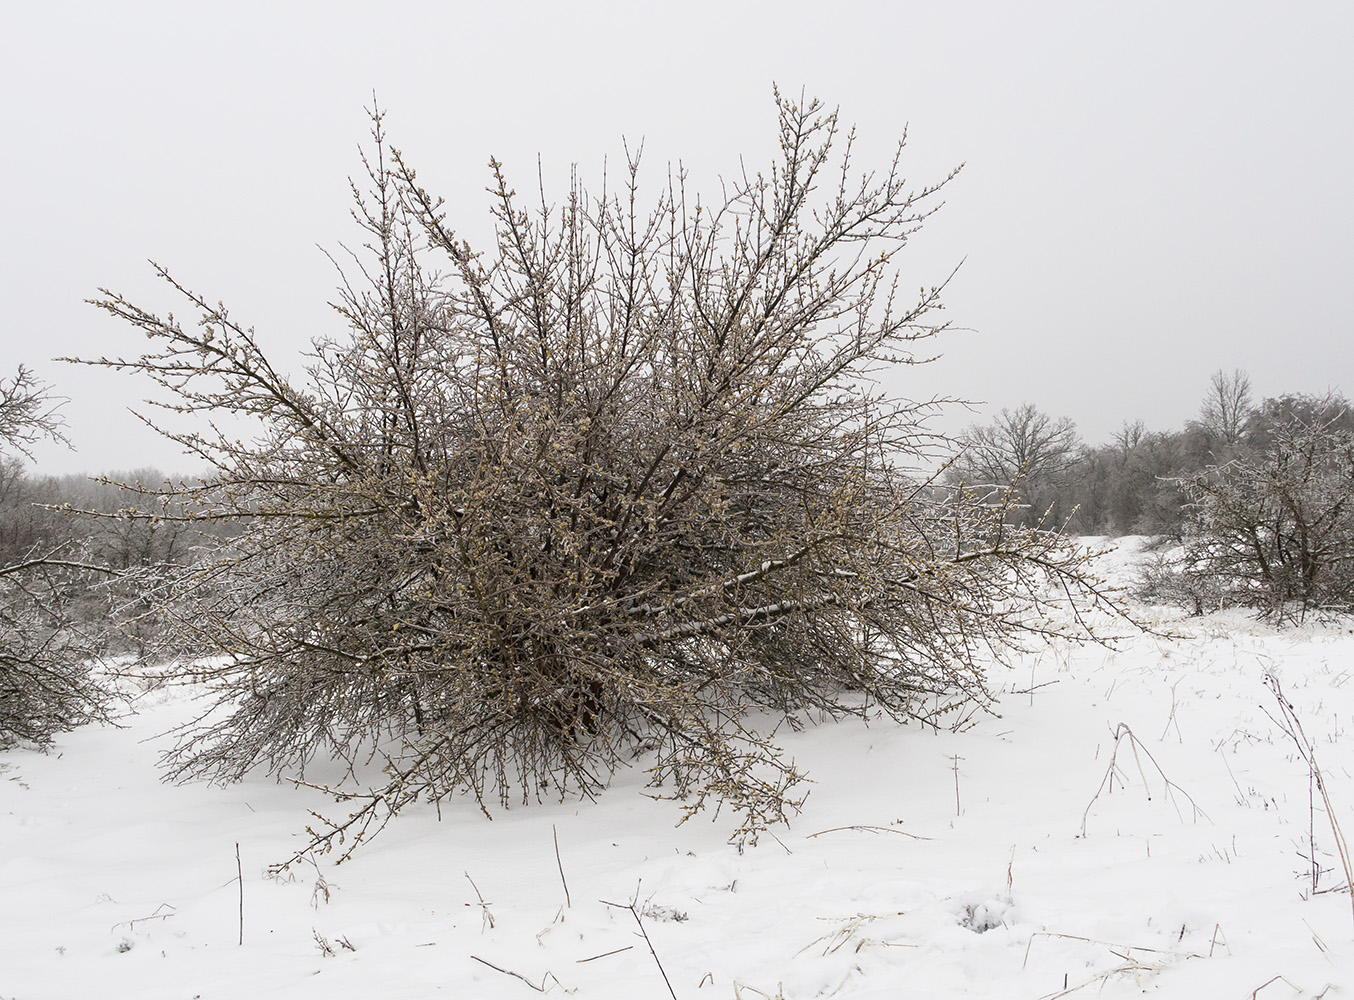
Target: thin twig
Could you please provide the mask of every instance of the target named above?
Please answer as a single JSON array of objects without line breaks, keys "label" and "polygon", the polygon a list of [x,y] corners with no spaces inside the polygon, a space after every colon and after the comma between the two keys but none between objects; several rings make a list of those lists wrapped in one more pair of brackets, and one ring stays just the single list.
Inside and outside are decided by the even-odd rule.
[{"label": "thin twig", "polygon": [[[164,920],[175,915],[177,907],[167,903],[161,903],[152,914],[114,924],[112,930],[125,926],[130,930],[134,932],[136,923],[154,919]],[[162,912],[167,908],[168,912]]]},{"label": "thin twig", "polygon": [[1060,682],[1058,679],[1054,679],[1034,684],[1024,689],[1015,689],[1010,692],[1013,695],[1019,695],[1030,694],[1032,699],[1033,692],[1044,687],[1054,685]]},{"label": "thin twig", "polygon": [[1104,946],[1110,949],[1117,948],[1132,952],[1137,951],[1163,955],[1180,958],[1203,958],[1204,956],[1191,952],[1185,952],[1142,946],[1135,946],[1067,933],[1046,931],[1036,931],[1030,937],[1022,965],[1022,970],[1026,967],[1034,939],[1041,936],[1046,937],[1081,941],[1087,943]]},{"label": "thin twig", "polygon": [[243,918],[244,914],[243,897],[243,883],[239,844],[237,841],[235,845],[235,850],[237,862],[237,878],[239,889],[239,933],[238,946],[242,946],[243,942]]},{"label": "thin twig", "polygon": [[1164,783],[1166,795],[1183,821],[1183,815],[1171,794],[1173,790],[1184,796],[1192,807],[1194,821],[1201,817],[1210,821],[1208,816],[1191,796],[1167,777],[1159,764],[1150,752],[1141,743],[1126,723],[1120,722],[1114,731],[1114,748],[1105,774],[1097,790],[1084,811],[1080,836],[1085,837],[1089,814],[1093,806],[1107,786],[1112,791],[1115,775],[1119,773],[1117,755],[1122,743],[1123,737],[1127,736],[1149,801],[1152,795],[1140,754],[1145,755],[1155,768]]},{"label": "thin twig", "polygon": [[1212,958],[1220,935],[1222,936],[1222,942],[1227,950],[1228,954],[1231,955],[1230,947],[1225,934],[1221,929],[1220,923],[1216,923],[1210,944],[1208,957]]},{"label": "thin twig", "polygon": [[505,969],[477,956],[471,955],[472,959],[483,964],[496,971],[519,979],[525,983],[534,990],[544,993],[544,983],[545,977],[543,977],[542,986],[538,986],[530,981],[527,977],[517,972]]},{"label": "thin twig", "polygon": [[[1321,795],[1338,855],[1342,864],[1351,898],[1351,906],[1354,910],[1354,868],[1348,847],[1327,791],[1324,775],[1317,763],[1315,749],[1307,737],[1293,706],[1283,694],[1277,677],[1270,673],[1265,679],[1280,706],[1286,725],[1281,727],[1296,743],[1300,753],[1309,766],[1309,777],[1315,784]],[[1313,839],[1310,849],[1312,864],[1317,865]]]},{"label": "thin twig", "polygon": [[475,892],[479,901],[479,905],[482,910],[482,934],[484,929],[484,924],[487,923],[489,929],[493,929],[495,925],[493,916],[489,909],[489,904],[484,899],[473,880],[469,875],[468,872],[464,872],[465,876]]},{"label": "thin twig", "polygon": [[875,832],[888,832],[919,840],[931,840],[931,838],[915,834],[902,830],[884,826],[866,825],[850,825],[831,828],[809,835],[804,839],[812,839],[825,834],[836,832],[857,830]]},{"label": "thin twig", "polygon": [[1068,978],[1065,972],[1064,988],[1039,998],[1039,1000],[1058,1000],[1063,997],[1069,996],[1097,982],[1102,983],[1102,987],[1112,976],[1145,971],[1161,971],[1165,966],[1145,965],[1129,958],[1125,963],[1103,972],[1099,973],[1069,988],[1066,984]]},{"label": "thin twig", "polygon": [[580,964],[597,960],[602,958],[632,950],[634,946],[630,945],[583,959],[577,960],[576,964]]},{"label": "thin twig", "polygon": [[631,912],[663,978],[672,999],[677,1000],[677,997],[645,928],[639,913],[633,903],[627,904],[619,904],[602,900],[603,904],[611,907],[627,909]]},{"label": "thin twig", "polygon": [[958,755],[952,755],[955,784],[956,810],[956,817],[961,814],[959,776],[958,764],[963,758]]},{"label": "thin twig", "polygon": [[1267,987],[1278,981],[1282,981],[1293,989],[1298,991],[1297,987],[1281,975],[1276,975],[1252,991],[1251,1000],[1256,1000],[1260,992]]},{"label": "thin twig", "polygon": [[334,957],[335,953],[327,938],[324,937],[317,929],[313,927],[312,932],[314,940],[323,957]]},{"label": "thin twig", "polygon": [[552,823],[552,832],[557,863],[557,865],[566,897],[566,906],[571,909],[571,902],[570,895],[562,866],[562,862],[559,849],[557,829]]}]

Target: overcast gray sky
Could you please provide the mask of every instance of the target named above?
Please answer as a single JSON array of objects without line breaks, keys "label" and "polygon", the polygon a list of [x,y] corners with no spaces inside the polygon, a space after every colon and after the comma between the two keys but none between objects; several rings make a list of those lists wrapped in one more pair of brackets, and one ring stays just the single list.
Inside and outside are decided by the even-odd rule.
[{"label": "overcast gray sky", "polygon": [[655,183],[669,161],[684,160],[699,181],[769,160],[775,148],[772,85],[822,98],[860,128],[865,159],[880,160],[910,122],[909,175],[924,183],[965,162],[943,209],[903,256],[907,284],[935,284],[967,257],[949,292],[944,360],[900,375],[894,388],[908,396],[959,395],[985,404],[948,418],[952,429],[1024,400],[1075,421],[1088,442],[1103,442],[1126,418],[1172,429],[1194,414],[1213,369],[1248,369],[1258,394],[1354,388],[1354,57],[1354,4],[1341,0],[1286,4],[1242,2],[801,2],[277,3],[36,3],[8,5],[0,66],[4,238],[0,242],[0,371],[27,362],[64,395],[74,453],[42,448],[41,471],[197,470],[126,412],[146,391],[133,377],[51,363],[54,356],[138,353],[137,335],[82,302],[104,285],[156,310],[182,309],[152,277],[147,258],[167,264],[184,283],[225,304],[290,366],[313,336],[337,331],[327,306],[336,278],[320,249],[350,238],[347,191],[373,90],[388,111],[387,129],[466,235],[484,234],[486,161],[495,154],[522,188],[534,183],[538,152],[547,177],[564,185],[573,162],[587,180],[641,136]]}]

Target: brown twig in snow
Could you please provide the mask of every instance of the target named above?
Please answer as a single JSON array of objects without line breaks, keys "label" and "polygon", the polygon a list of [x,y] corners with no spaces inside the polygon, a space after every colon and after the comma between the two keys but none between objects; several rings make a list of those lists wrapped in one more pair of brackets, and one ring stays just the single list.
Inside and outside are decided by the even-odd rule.
[{"label": "brown twig in snow", "polygon": [[136,918],[113,925],[112,931],[124,926],[130,931],[134,931],[137,923],[155,919],[164,920],[175,915],[176,909],[172,904],[161,903],[152,914],[140,918]]},{"label": "brown twig in snow", "polygon": [[850,825],[831,828],[809,835],[804,839],[812,839],[829,833],[856,830],[874,832],[888,832],[919,840],[930,840],[931,838],[915,834],[902,830],[884,826],[866,825]]},{"label": "brown twig in snow", "polygon": [[543,977],[541,987],[534,984],[525,976],[520,973],[500,967],[484,959],[477,956],[471,955],[472,959],[496,971],[519,979],[525,983],[535,991],[544,993],[544,983],[546,978],[552,976],[548,972]]},{"label": "brown twig in snow", "polygon": [[1291,988],[1300,992],[1302,991],[1281,975],[1276,975],[1262,984],[1252,991],[1251,1000],[1257,1000],[1258,995],[1262,990],[1280,980]]},{"label": "brown twig in snow", "polygon": [[618,904],[601,899],[603,905],[630,910],[647,945],[656,963],[673,1000],[678,1000],[675,992],[643,924],[640,915],[633,902],[628,904]]},{"label": "brown twig in snow", "polygon": [[581,964],[597,960],[602,958],[632,950],[634,946],[630,945],[583,959],[577,960],[577,964]]},{"label": "brown twig in snow", "polygon": [[552,831],[557,865],[566,897],[566,906],[571,909],[571,902],[570,895],[562,866],[558,840],[557,828],[552,823]]},{"label": "brown twig in snow", "polygon": [[237,878],[239,889],[239,931],[238,946],[242,946],[243,942],[243,918],[244,914],[243,899],[243,883],[239,844],[240,843],[236,842],[235,849],[237,864]]},{"label": "brown twig in snow", "polygon": [[1141,743],[1126,723],[1120,723],[1114,731],[1114,748],[1105,774],[1097,790],[1084,811],[1080,836],[1085,837],[1088,818],[1091,809],[1107,786],[1112,791],[1114,780],[1118,771],[1117,755],[1124,737],[1128,737],[1149,802],[1152,796],[1146,773],[1141,761],[1141,755],[1145,755],[1155,768],[1164,783],[1166,795],[1175,804],[1171,791],[1179,792],[1189,801],[1196,821],[1200,817],[1209,818],[1190,795],[1167,777],[1161,767],[1149,751]]},{"label": "brown twig in snow", "polygon": [[[1318,765],[1314,748],[1307,737],[1293,706],[1283,694],[1278,679],[1271,673],[1266,673],[1265,682],[1278,701],[1283,719],[1279,727],[1293,740],[1309,769],[1309,779],[1320,793],[1351,896],[1351,905],[1354,909],[1354,868],[1348,847],[1329,797],[1323,773]],[[1315,854],[1314,831],[1314,816],[1309,815],[1309,850],[1313,867],[1313,890],[1315,891],[1319,871]]]},{"label": "brown twig in snow", "polygon": [[1111,949],[1117,948],[1129,952],[1144,952],[1179,958],[1203,958],[1204,956],[1191,952],[1184,952],[1145,946],[1135,946],[1067,933],[1046,931],[1036,931],[1031,935],[1022,964],[1022,970],[1026,967],[1035,938],[1043,937],[1082,941],[1086,943],[1104,946]]},{"label": "brown twig in snow", "polygon": [[489,904],[484,899],[473,880],[466,871],[465,876],[475,892],[479,902],[482,912],[482,934],[487,923],[487,929],[493,929],[495,925],[494,919],[489,909]]}]

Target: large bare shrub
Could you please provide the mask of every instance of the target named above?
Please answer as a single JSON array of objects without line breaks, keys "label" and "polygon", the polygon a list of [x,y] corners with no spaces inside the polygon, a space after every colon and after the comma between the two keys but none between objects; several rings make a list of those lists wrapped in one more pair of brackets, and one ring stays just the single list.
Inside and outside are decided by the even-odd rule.
[{"label": "large bare shrub", "polygon": [[175,393],[183,411],[232,411],[258,421],[252,441],[188,430],[175,436],[217,469],[209,493],[180,486],[173,499],[240,526],[211,556],[168,581],[162,605],[182,640],[226,655],[208,675],[221,701],[170,755],[172,773],[237,778],[256,765],[297,769],[316,753],[350,754],[373,744],[386,758],[389,783],[361,794],[353,819],[315,834],[325,846],[409,805],[465,789],[485,803],[514,794],[593,792],[636,756],[694,812],[712,798],[742,811],[745,835],[783,817],[801,776],[771,740],[779,721],[857,713],[877,705],[896,717],[932,717],[959,703],[989,700],[984,668],[1018,639],[1079,629],[1056,599],[1099,600],[1080,550],[1055,534],[1004,525],[1004,509],[928,487],[924,406],[884,398],[873,377],[939,331],[937,288],[909,299],[895,277],[896,256],[933,208],[939,186],[909,187],[898,154],[879,173],[856,175],[835,113],[778,99],[780,156],[761,173],[742,173],[718,203],[702,203],[671,174],[651,197],[641,193],[638,159],[597,196],[575,181],[559,205],[526,206],[492,163],[495,246],[477,252],[463,241],[376,124],[355,214],[365,233],[336,304],[345,331],[315,344],[311,368],[296,382],[271,365],[253,331],[161,270],[198,317],[184,324],[106,292],[97,305],[151,338],[147,354],[97,362],[146,374]]}]

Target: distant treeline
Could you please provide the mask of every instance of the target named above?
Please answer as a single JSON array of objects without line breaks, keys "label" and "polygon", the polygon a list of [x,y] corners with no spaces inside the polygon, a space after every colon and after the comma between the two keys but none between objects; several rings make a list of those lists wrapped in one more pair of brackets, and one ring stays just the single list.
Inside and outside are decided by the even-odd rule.
[{"label": "distant treeline", "polygon": [[17,456],[0,456],[0,563],[14,563],[36,547],[45,551],[64,545],[76,545],[100,564],[118,570],[186,559],[197,535],[178,521],[125,516],[93,517],[89,513],[113,515],[138,505],[135,495],[118,484],[141,485],[153,490],[166,481],[163,473],[150,469],[111,473],[97,479],[82,475],[47,476],[31,474]]},{"label": "distant treeline", "polygon": [[1014,485],[1025,505],[1016,518],[1023,523],[1040,522],[1078,534],[1101,535],[1145,534],[1181,537],[1189,505],[1181,484],[1206,469],[1259,460],[1270,450],[1277,435],[1306,428],[1354,432],[1354,415],[1346,398],[1337,391],[1322,396],[1292,393],[1255,401],[1245,372],[1214,373],[1196,418],[1178,430],[1148,431],[1141,420],[1126,422],[1108,443],[1093,446],[1082,443],[1071,420],[1051,417],[1030,403],[1003,412],[989,423],[973,425],[958,438],[963,449],[946,472],[947,483],[1002,490]]}]

